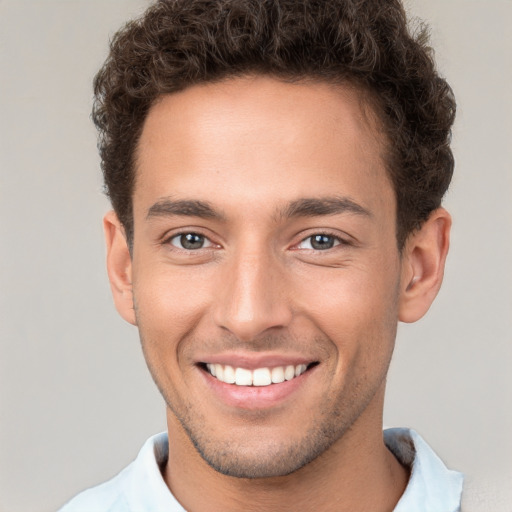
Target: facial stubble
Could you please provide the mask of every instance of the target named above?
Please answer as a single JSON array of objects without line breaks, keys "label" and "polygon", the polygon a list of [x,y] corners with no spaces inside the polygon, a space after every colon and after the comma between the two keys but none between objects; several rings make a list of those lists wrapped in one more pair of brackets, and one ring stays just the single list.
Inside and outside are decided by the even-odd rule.
[{"label": "facial stubble", "polygon": [[[344,391],[333,392],[322,398],[315,411],[311,411],[307,416],[315,418],[314,424],[310,425],[298,440],[291,434],[287,439],[287,443],[279,442],[268,436],[268,424],[272,422],[272,412],[253,412],[244,418],[243,436],[239,434],[235,439],[229,432],[219,435],[219,428],[211,425],[207,417],[197,408],[197,404],[184,402],[174,390],[167,389],[162,385],[158,370],[152,362],[147,349],[147,341],[140,332],[142,347],[149,370],[169,410],[188,439],[202,459],[213,469],[226,476],[251,479],[280,477],[291,474],[306,466],[324,454],[345,435],[363,413],[384,383],[391,356],[381,368],[380,376],[369,383],[366,375],[361,379],[352,381],[350,392]],[[311,343],[319,345],[333,342],[326,339],[319,340],[315,339]],[[301,409],[295,413],[302,416],[305,412]]]}]

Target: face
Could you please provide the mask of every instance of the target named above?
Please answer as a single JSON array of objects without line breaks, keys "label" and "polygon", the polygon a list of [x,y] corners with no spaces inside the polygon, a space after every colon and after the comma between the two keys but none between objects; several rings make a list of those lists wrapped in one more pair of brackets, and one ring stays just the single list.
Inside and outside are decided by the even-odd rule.
[{"label": "face", "polygon": [[333,449],[349,431],[380,428],[383,390],[396,332],[401,263],[396,243],[394,194],[382,161],[382,143],[354,90],[320,84],[287,84],[266,77],[229,80],[218,84],[197,86],[161,99],[150,111],[140,141],[134,197],[134,247],[129,269],[137,324],[148,366],[169,408],[169,430],[184,430],[205,461],[223,474],[246,477],[268,477],[291,473]]}]

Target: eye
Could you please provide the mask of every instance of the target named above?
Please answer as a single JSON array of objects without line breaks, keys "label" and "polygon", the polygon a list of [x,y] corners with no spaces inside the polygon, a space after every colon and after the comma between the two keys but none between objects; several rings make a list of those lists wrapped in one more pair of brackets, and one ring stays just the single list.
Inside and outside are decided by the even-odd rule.
[{"label": "eye", "polygon": [[180,249],[189,250],[196,250],[209,247],[213,245],[211,241],[203,235],[196,233],[190,232],[192,233],[182,233],[174,236],[169,240],[171,245]]},{"label": "eye", "polygon": [[297,248],[302,249],[327,250],[333,248],[341,243],[340,239],[334,236],[326,234],[316,234],[311,236],[310,236],[301,241]]}]

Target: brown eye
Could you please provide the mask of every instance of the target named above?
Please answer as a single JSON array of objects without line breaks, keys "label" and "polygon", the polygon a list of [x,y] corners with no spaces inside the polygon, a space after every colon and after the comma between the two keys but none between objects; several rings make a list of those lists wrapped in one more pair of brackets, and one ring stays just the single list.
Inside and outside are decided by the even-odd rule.
[{"label": "brown eye", "polygon": [[208,239],[202,235],[195,233],[183,233],[175,236],[170,240],[170,244],[181,249],[190,250],[195,250],[204,248],[212,245]]}]

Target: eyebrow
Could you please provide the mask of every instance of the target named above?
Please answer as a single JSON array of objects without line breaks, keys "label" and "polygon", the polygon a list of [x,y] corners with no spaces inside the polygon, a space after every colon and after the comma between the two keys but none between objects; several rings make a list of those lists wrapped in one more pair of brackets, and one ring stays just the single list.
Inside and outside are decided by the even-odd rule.
[{"label": "eyebrow", "polygon": [[302,198],[291,202],[285,209],[280,212],[280,216],[287,218],[302,217],[309,217],[331,215],[350,213],[368,217],[372,217],[371,212],[348,197],[337,197],[309,198]]},{"label": "eyebrow", "polygon": [[214,209],[210,203],[204,201],[194,200],[173,200],[169,198],[165,198],[158,201],[149,208],[146,219],[156,217],[179,216],[199,217],[200,218],[218,220],[224,220],[224,215]]},{"label": "eyebrow", "polygon": [[[321,198],[302,198],[291,202],[284,208],[279,210],[278,217],[283,218],[310,217],[350,213],[363,216],[372,217],[371,212],[351,199],[346,197],[325,197]],[[157,217],[180,216],[196,217],[214,220],[225,220],[225,216],[216,210],[209,202],[196,200],[173,200],[169,198],[165,198],[158,201],[149,208],[146,219]]]}]

